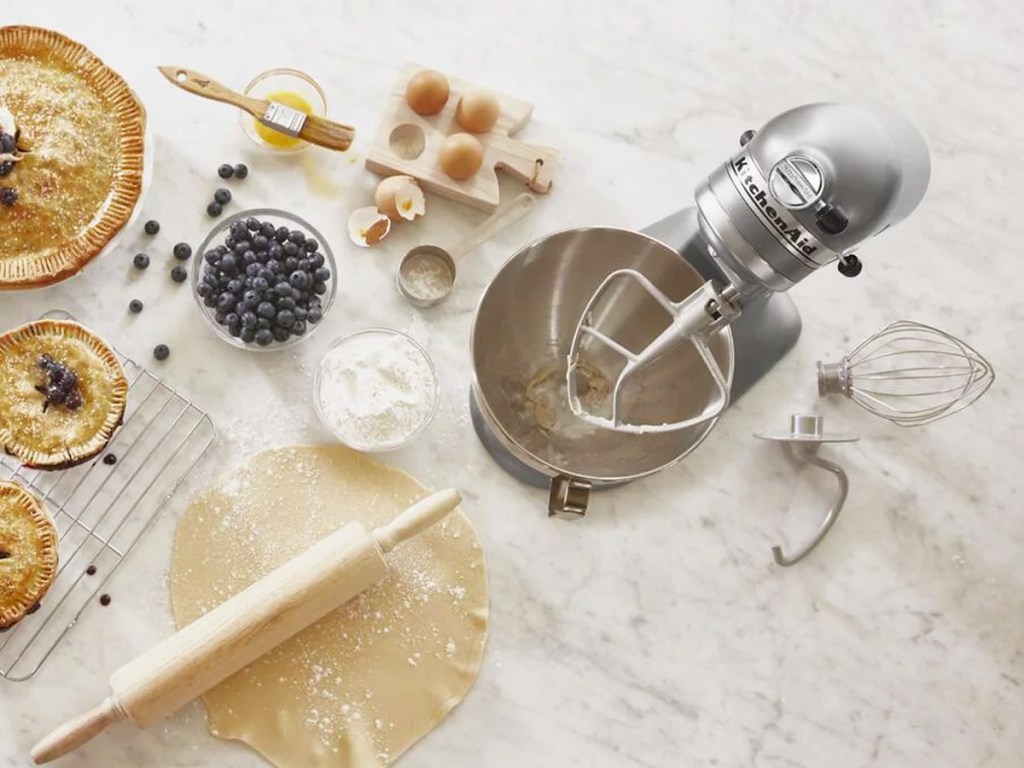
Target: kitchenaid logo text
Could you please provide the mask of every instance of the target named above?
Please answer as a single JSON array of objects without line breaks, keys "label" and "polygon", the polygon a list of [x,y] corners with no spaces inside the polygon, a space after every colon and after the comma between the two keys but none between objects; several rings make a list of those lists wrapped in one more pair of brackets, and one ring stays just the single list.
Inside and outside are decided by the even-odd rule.
[{"label": "kitchenaid logo text", "polygon": [[755,177],[752,172],[754,168],[745,154],[731,160],[732,171],[746,193],[752,208],[762,214],[761,219],[773,227],[804,254],[810,256],[818,249],[817,241],[799,224],[783,215],[773,204],[778,204],[766,191],[767,181],[759,174]]}]

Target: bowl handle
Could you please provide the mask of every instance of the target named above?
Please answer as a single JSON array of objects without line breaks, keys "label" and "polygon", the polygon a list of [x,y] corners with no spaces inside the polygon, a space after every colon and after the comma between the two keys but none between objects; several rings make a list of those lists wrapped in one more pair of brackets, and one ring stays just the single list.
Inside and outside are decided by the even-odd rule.
[{"label": "bowl handle", "polygon": [[575,520],[583,517],[587,510],[592,486],[590,482],[564,475],[559,475],[552,479],[549,500],[548,516],[569,520]]}]

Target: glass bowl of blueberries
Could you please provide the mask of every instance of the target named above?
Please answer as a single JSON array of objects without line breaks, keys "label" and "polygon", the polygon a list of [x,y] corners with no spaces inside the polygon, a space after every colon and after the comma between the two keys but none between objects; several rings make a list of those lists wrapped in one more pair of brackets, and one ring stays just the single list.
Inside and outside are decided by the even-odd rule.
[{"label": "glass bowl of blueberries", "polygon": [[276,351],[290,348],[311,336],[330,309],[336,296],[336,264],[333,254],[321,234],[309,223],[297,216],[278,209],[263,208],[246,210],[224,219],[212,229],[200,246],[192,267],[193,295],[204,318],[216,335],[238,348],[256,351]]}]

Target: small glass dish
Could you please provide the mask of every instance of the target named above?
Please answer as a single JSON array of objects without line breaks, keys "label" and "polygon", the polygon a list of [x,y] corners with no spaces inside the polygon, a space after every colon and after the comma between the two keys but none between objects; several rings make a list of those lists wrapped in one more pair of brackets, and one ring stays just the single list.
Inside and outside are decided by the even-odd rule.
[{"label": "small glass dish", "polygon": [[[313,385],[314,407],[318,417],[326,429],[341,443],[355,450],[370,453],[382,453],[397,450],[408,446],[426,429],[436,415],[440,400],[440,387],[436,367],[426,350],[410,336],[400,331],[382,327],[371,327],[335,340],[325,351],[316,368]],[[432,395],[432,399],[429,410],[421,423],[407,435],[392,442],[372,445],[360,445],[348,439],[332,427],[324,411],[322,401],[322,390],[324,362],[333,351],[354,339],[371,334],[376,334],[389,337],[395,341],[409,344],[417,350],[425,362],[430,374]]]},{"label": "small glass dish", "polygon": [[[292,348],[312,336],[325,321],[336,298],[338,277],[336,260],[329,245],[320,232],[304,219],[282,210],[270,208],[257,208],[245,210],[225,218],[215,225],[194,253],[190,273],[190,286],[193,298],[202,316],[215,335],[232,346],[249,351],[260,352],[276,352]],[[319,323],[307,325],[307,333],[301,336],[292,336],[285,342],[275,341],[263,347],[253,343],[247,343],[229,333],[227,328],[215,321],[216,308],[207,307],[196,289],[203,276],[206,251],[223,242],[231,225],[237,221],[243,221],[250,217],[272,222],[276,227],[284,226],[301,231],[317,240],[325,260],[325,265],[332,273],[327,283],[327,291],[320,297],[323,317]]]},{"label": "small glass dish", "polygon": [[[244,95],[259,99],[268,99],[270,95],[281,92],[294,93],[303,98],[312,108],[311,114],[320,117],[326,117],[327,109],[326,97],[318,83],[306,74],[294,69],[280,68],[266,71],[256,76],[245,88]],[[240,126],[247,137],[257,145],[272,152],[286,154],[300,151],[308,146],[308,142],[298,139],[292,139],[296,143],[283,146],[276,146],[265,141],[256,131],[257,119],[243,111],[239,111]]]}]

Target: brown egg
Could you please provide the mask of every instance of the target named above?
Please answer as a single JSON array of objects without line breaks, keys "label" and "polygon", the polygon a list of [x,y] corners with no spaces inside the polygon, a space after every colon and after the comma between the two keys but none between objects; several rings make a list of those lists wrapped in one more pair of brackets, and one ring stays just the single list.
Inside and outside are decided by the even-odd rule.
[{"label": "brown egg", "polygon": [[419,115],[427,116],[436,114],[446,105],[450,91],[448,79],[441,73],[434,70],[421,70],[410,79],[406,89],[406,100],[411,109]]},{"label": "brown egg", "polygon": [[459,124],[466,130],[472,133],[485,133],[491,130],[497,121],[500,114],[500,104],[496,96],[488,91],[473,89],[463,94],[459,101],[456,112],[456,118]]},{"label": "brown egg", "polygon": [[442,170],[450,177],[457,180],[464,180],[473,176],[479,169],[483,161],[483,146],[477,138],[467,133],[456,133],[447,137],[441,145],[439,162]]}]

